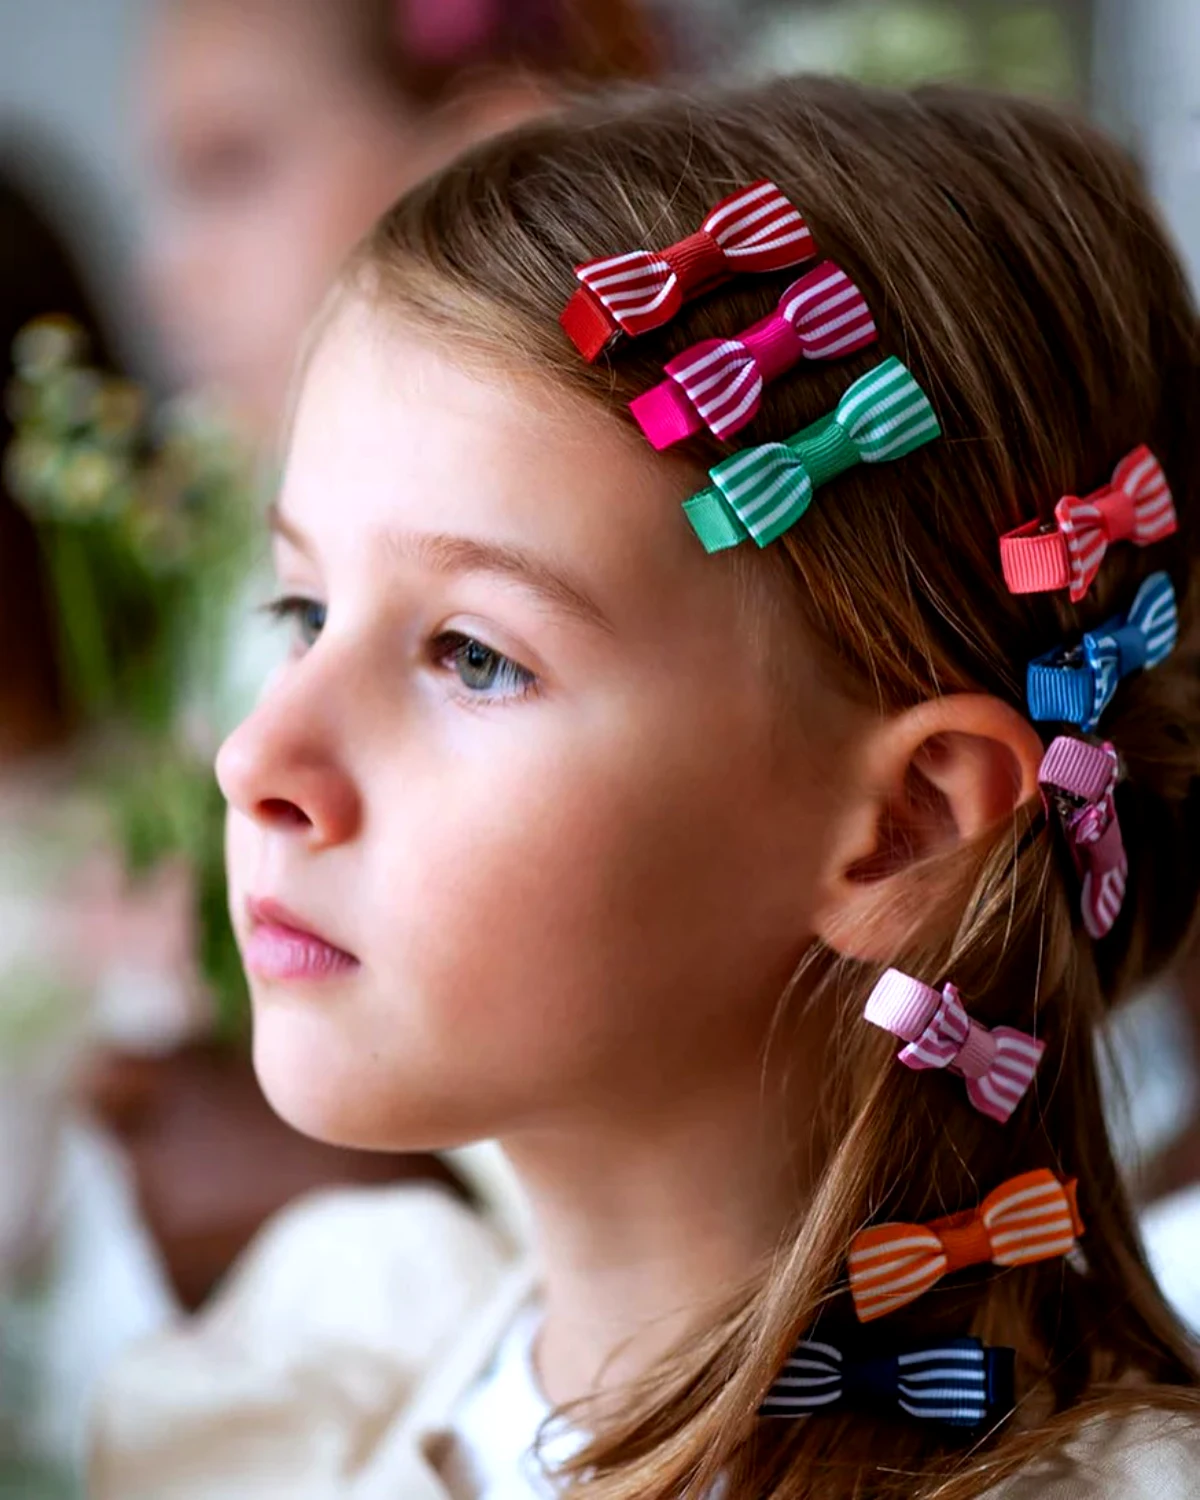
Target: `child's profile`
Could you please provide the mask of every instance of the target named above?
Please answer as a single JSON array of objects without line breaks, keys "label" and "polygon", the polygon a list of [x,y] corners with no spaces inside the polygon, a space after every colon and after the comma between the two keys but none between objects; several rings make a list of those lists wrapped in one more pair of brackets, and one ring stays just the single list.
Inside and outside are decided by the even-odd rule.
[{"label": "child's profile", "polygon": [[[1181,1497],[1195,1493],[1200,1456],[1197,1356],[1147,1270],[1101,1114],[1092,1041],[1110,1008],[1179,954],[1195,912],[1200,679],[1195,674],[1197,319],[1182,276],[1131,166],[1097,134],[1040,106],[947,89],[898,94],[802,78],[695,99],[666,92],[594,102],[477,148],[386,213],[342,274],[308,349],[272,529],[291,659],[222,751],[233,916],[253,989],[257,1074],[276,1111],[304,1133],[369,1150],[430,1149],[498,1137],[529,1194],[537,1269],[485,1300],[478,1265],[444,1221],[413,1247],[396,1307],[419,1307],[432,1330],[387,1396],[339,1422],[301,1380],[268,1400],[287,1442],[239,1409],[238,1438],[264,1486],[275,1453],[302,1494],[626,1497]],[[111,1495],[167,1493],[173,1414],[122,1419],[120,1380],[107,1395],[96,1452]],[[199,1479],[172,1494],[240,1494],[217,1399],[176,1414]],[[156,1368],[201,1379],[202,1333]],[[225,1308],[227,1336],[247,1312],[262,1262]],[[125,1389],[154,1406],[152,1353]]]}]

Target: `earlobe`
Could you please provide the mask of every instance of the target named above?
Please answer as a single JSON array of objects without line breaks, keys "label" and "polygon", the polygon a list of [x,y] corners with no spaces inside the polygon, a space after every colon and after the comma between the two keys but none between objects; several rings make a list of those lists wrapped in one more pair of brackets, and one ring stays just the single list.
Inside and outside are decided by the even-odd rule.
[{"label": "earlobe", "polygon": [[1032,725],[1008,704],[985,694],[955,694],[928,701],[879,723],[868,733],[854,772],[859,785],[848,801],[840,836],[835,838],[817,918],[818,936],[836,952],[866,961],[889,961],[934,924],[953,921],[989,831],[1007,823],[1016,811],[1037,795],[1037,773],[1044,747]]}]

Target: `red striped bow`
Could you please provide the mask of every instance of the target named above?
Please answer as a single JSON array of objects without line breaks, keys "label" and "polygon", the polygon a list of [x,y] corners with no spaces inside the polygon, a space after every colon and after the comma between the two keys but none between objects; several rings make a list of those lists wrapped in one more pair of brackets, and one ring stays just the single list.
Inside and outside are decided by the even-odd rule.
[{"label": "red striped bow", "polygon": [[580,353],[591,362],[621,332],[633,337],[670,322],[685,301],[741,273],[773,271],[803,262],[815,254],[814,240],[803,218],[773,182],[761,179],[718,203],[696,233],[660,251],[637,250],[576,265],[575,275],[583,285],[573,294],[559,320]]},{"label": "red striped bow", "polygon": [[861,1322],[872,1321],[919,1298],[943,1276],[979,1263],[1011,1267],[1069,1254],[1083,1230],[1076,1203],[1076,1181],[1062,1182],[1046,1169],[1036,1169],[1013,1178],[988,1194],[978,1208],[922,1224],[892,1223],[869,1227],[854,1237],[849,1258],[849,1278],[856,1312]]},{"label": "red striped bow", "polygon": [[702,340],[666,364],[665,371],[670,378],[635,399],[629,408],[653,446],[659,451],[706,426],[719,438],[727,439],[755,418],[765,385],[779,378],[804,358],[815,360],[839,358],[876,340],[876,327],[861,291],[838,265],[826,260],[791,285],[782,296],[775,311],[734,338]]},{"label": "red striped bow", "polygon": [[1010,592],[1017,594],[1069,588],[1070,601],[1077,602],[1087,594],[1110,544],[1124,540],[1145,547],[1172,534],[1177,528],[1177,515],[1165,476],[1153,453],[1144,445],[1136,448],[1117,465],[1110,483],[1084,498],[1063,496],[1054,510],[1058,530],[1046,531],[1035,520],[1005,535],[1000,541],[1002,569]]}]

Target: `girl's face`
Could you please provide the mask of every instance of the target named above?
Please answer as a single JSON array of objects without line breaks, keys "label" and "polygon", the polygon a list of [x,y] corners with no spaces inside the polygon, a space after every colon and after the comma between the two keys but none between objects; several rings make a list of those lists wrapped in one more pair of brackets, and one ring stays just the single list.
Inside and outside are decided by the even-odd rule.
[{"label": "girl's face", "polygon": [[146,131],[158,183],[145,250],[146,280],[167,350],[180,379],[216,390],[258,437],[270,437],[281,410],[297,345],[306,324],[343,256],[389,202],[439,160],[434,139],[417,131],[358,64],[337,6],[304,0],[169,0],[156,24],[144,72]]},{"label": "girl's face", "polygon": [[[343,1143],[394,1150],[539,1128],[566,1116],[642,1118],[758,1055],[779,993],[810,938],[828,833],[839,808],[838,763],[854,732],[853,711],[820,685],[781,603],[769,610],[729,561],[705,556],[679,510],[690,476],[604,413],[528,378],[469,374],[386,314],[349,301],[323,336],[301,392],[274,528],[279,582],[295,647],[257,709],[222,748],[217,771],[231,806],[228,840],[233,917],[252,983],[258,1076],[276,1109],[302,1131]],[[769,643],[785,627],[793,642],[786,674]]]}]

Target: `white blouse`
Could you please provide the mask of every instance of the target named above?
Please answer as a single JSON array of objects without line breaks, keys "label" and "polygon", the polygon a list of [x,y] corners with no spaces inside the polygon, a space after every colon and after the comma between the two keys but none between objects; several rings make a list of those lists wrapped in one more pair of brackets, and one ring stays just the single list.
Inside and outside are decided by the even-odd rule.
[{"label": "white blouse", "polygon": [[[327,1191],[302,1200],[271,1223],[200,1316],[144,1343],[114,1366],[95,1405],[88,1480],[89,1500],[486,1500],[543,1500],[548,1493],[526,1456],[546,1409],[530,1363],[535,1269],[511,1261],[484,1222],[437,1188],[403,1187]],[[1124,1420],[1090,1426],[1050,1462],[1035,1465],[989,1492],[988,1500],[1197,1500],[1200,1495],[1200,1422],[1144,1412]],[[544,1452],[553,1460],[557,1442],[579,1442],[569,1432],[554,1438]]]}]

